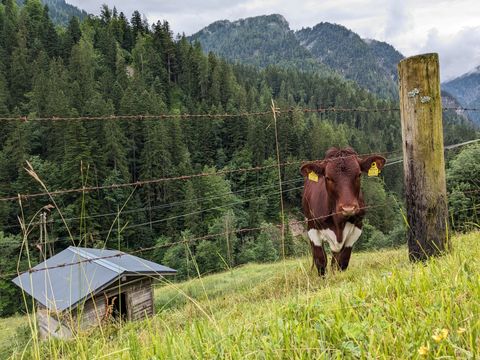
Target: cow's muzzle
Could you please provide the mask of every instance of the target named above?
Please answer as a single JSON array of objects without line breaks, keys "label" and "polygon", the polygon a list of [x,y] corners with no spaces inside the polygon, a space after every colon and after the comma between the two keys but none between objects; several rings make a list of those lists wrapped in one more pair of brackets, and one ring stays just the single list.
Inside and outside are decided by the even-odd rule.
[{"label": "cow's muzzle", "polygon": [[358,205],[354,204],[356,205],[341,206],[341,211],[340,211],[343,216],[348,217],[353,216],[358,213],[359,209]]}]

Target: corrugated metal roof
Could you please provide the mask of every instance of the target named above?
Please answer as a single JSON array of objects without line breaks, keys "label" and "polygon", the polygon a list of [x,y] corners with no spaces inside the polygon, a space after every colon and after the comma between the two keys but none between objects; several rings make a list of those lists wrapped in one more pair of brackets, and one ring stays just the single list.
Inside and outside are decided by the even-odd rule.
[{"label": "corrugated metal roof", "polygon": [[[88,296],[96,293],[103,289],[121,276],[126,275],[175,274],[176,270],[144,259],[115,250],[96,249],[75,247],[71,246],[33,268],[34,269],[49,268],[41,271],[26,272],[11,280],[48,309],[55,311],[61,311],[73,307]],[[100,257],[110,257],[104,260]],[[67,266],[60,265],[75,263]]]}]

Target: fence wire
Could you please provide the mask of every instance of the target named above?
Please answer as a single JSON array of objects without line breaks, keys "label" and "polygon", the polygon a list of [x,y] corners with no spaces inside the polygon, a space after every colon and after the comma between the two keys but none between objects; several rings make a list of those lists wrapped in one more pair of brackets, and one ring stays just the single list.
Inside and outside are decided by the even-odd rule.
[{"label": "fence wire", "polygon": [[[301,163],[304,161],[292,161],[281,163],[279,157],[276,164],[245,168],[229,169],[212,172],[184,175],[139,181],[128,183],[86,187],[28,194],[21,194],[0,198],[0,201],[18,201],[45,196],[53,196],[76,193],[82,193],[108,189],[118,189],[128,187],[138,187],[170,181],[185,180],[210,176],[220,176],[233,173],[259,171],[266,169],[272,169]],[[272,111],[264,111],[260,112],[245,112],[233,114],[168,114],[152,115],[148,114],[142,115],[118,115],[83,117],[29,117],[25,116],[19,117],[0,117],[0,121],[20,121],[24,122],[35,121],[43,122],[48,121],[85,121],[138,120],[150,120],[175,118],[179,119],[214,118],[232,118],[271,115]],[[306,113],[336,113],[351,112],[355,113],[372,112],[398,112],[400,108],[340,108],[334,107],[310,109],[278,109],[273,107],[273,115],[298,111]],[[262,230],[264,227],[251,227],[197,237],[165,244],[162,244],[130,251],[129,254],[136,254],[160,248],[169,247],[181,244],[216,238],[233,233],[239,234]],[[27,270],[28,273],[75,265],[77,264],[127,255],[121,252],[115,255],[83,260],[78,262],[67,263],[54,266]],[[444,107],[443,111],[480,111],[476,108]],[[480,141],[480,139],[476,139],[465,142],[445,146],[446,150],[455,148]],[[329,215],[307,220],[290,222],[289,225],[300,224],[325,218],[337,214],[333,213]],[[366,156],[376,154],[386,155],[400,152],[401,150],[353,155],[350,156]],[[385,167],[404,161],[398,158],[386,162]],[[17,272],[8,274],[1,274],[0,279],[20,274]],[[148,222],[144,224],[133,224],[131,228],[140,226],[153,224],[153,222]],[[366,206],[361,209],[383,206],[383,205]],[[284,224],[273,225],[278,228],[283,228]],[[312,161],[325,161],[320,159]],[[285,190],[291,191],[299,188]],[[181,216],[188,216],[188,213]],[[211,210],[207,209],[200,212]]]}]

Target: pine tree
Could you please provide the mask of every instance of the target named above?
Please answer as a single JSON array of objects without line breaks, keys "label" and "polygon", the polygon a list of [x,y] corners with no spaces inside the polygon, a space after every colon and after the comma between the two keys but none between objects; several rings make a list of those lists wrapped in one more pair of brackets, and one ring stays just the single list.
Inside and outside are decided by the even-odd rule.
[{"label": "pine tree", "polygon": [[0,41],[2,49],[3,47],[5,59],[4,60],[5,72],[8,73],[12,62],[11,60],[14,49],[17,45],[18,37],[17,39],[18,27],[18,11],[16,3],[14,0],[4,0],[4,7],[3,26],[1,30]]},{"label": "pine tree", "polygon": [[[21,260],[19,264],[17,264],[18,254],[22,246],[22,239],[20,236],[8,235],[0,231],[0,245],[2,249],[2,256],[0,256],[0,267],[4,273],[14,272],[18,269],[22,270],[27,268],[26,260]],[[0,281],[0,316],[3,317],[10,316],[16,313],[18,309],[24,307],[23,298],[20,289],[9,280],[2,278]]]},{"label": "pine tree", "polygon": [[82,37],[77,45],[73,47],[69,64],[72,87],[72,94],[73,104],[79,114],[84,114],[87,102],[95,96],[96,89],[95,72],[95,55],[93,45],[90,41],[83,37]]},{"label": "pine tree", "polygon": [[17,107],[21,108],[26,99],[25,96],[31,85],[31,68],[29,64],[29,59],[27,45],[27,30],[22,22],[18,33],[16,36],[18,45],[14,48],[11,57],[12,64],[11,62],[9,78],[10,80],[10,108]]},{"label": "pine tree", "polygon": [[143,25],[141,14],[136,10],[135,10],[132,15],[131,19],[132,35],[135,43],[139,35],[143,35],[144,34],[146,30]]},{"label": "pine tree", "polygon": [[71,55],[71,51],[74,46],[80,41],[82,34],[80,27],[79,21],[77,17],[72,17],[69,22],[67,28],[63,37],[63,58],[67,63],[69,60]]},{"label": "pine tree", "polygon": [[[0,71],[0,116],[4,116],[4,117],[8,115],[7,98],[7,85],[6,80],[2,71]],[[0,143],[4,143],[1,140],[1,134],[0,136]]]},{"label": "pine tree", "polygon": [[119,123],[115,120],[103,122],[103,133],[104,133],[101,153],[104,158],[103,161],[104,166],[111,170],[116,172],[117,176],[124,182],[130,180],[128,168],[127,152],[128,146],[128,141]]},{"label": "pine tree", "polygon": [[49,16],[49,10],[47,5],[45,5],[44,8],[42,25],[41,26],[41,38],[43,45],[44,49],[50,57],[54,57],[59,55],[59,37],[51,20]]}]

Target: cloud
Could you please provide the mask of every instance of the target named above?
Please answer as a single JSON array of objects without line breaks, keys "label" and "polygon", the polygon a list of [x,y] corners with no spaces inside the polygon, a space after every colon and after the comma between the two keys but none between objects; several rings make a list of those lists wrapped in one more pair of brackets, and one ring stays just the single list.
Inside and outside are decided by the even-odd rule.
[{"label": "cloud", "polygon": [[340,24],[359,34],[363,38],[372,38],[390,43],[402,53],[407,56],[428,52],[439,52],[442,67],[441,74],[443,79],[460,75],[480,64],[478,53],[479,42],[478,23],[480,16],[480,8],[475,0],[424,0],[420,2],[413,0],[398,1],[394,0],[305,0],[299,1],[283,0],[144,0],[135,2],[124,0],[66,0],[91,13],[98,14],[102,3],[106,3],[110,7],[116,6],[119,11],[123,11],[128,18],[134,10],[138,10],[152,23],[161,20],[168,20],[174,33],[193,34],[214,21],[226,19],[233,21],[241,18],[276,13],[282,14],[294,30],[313,26],[321,22],[330,22]]},{"label": "cloud", "polygon": [[438,29],[432,28],[428,33],[427,39],[420,52],[438,52],[440,60],[440,69],[442,81],[448,80],[465,73],[480,65],[480,49],[479,45],[480,33],[480,26],[475,27],[467,27],[451,35],[441,34]]},{"label": "cloud", "polygon": [[409,4],[405,1],[401,1],[391,0],[389,3],[388,12],[386,18],[386,22],[384,31],[384,35],[386,39],[396,37],[409,31],[407,30],[413,27],[413,19],[411,15],[407,9],[409,8]]}]

